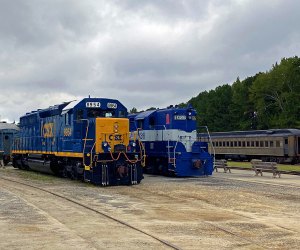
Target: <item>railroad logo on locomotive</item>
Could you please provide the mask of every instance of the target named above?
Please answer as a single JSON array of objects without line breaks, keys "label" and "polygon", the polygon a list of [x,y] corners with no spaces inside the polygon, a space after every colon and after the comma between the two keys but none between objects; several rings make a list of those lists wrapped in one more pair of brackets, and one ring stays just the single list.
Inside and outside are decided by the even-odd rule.
[{"label": "railroad logo on locomotive", "polygon": [[53,136],[54,132],[53,134],[54,127],[54,123],[46,123],[43,125],[42,132],[42,136],[45,138],[52,138],[54,135]]}]

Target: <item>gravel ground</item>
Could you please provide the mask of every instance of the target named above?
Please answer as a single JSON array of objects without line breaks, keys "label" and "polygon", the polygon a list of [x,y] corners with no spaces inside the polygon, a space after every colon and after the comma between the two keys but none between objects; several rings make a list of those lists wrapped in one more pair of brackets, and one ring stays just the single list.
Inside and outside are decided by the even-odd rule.
[{"label": "gravel ground", "polygon": [[[0,176],[32,184],[63,195],[129,224],[167,241],[182,249],[299,249],[300,242],[300,178],[289,182],[289,178],[271,179],[270,176],[254,177],[242,171],[231,174],[216,173],[213,177],[201,178],[171,178],[147,175],[140,185],[129,187],[97,187],[84,183],[62,179],[36,173],[8,168],[0,171]],[[20,249],[23,245],[31,249],[72,249],[76,248],[97,249],[159,249],[168,248],[157,241],[143,234],[109,219],[82,208],[69,202],[37,190],[19,185],[0,179],[0,184],[2,188],[0,192],[0,248]]]}]

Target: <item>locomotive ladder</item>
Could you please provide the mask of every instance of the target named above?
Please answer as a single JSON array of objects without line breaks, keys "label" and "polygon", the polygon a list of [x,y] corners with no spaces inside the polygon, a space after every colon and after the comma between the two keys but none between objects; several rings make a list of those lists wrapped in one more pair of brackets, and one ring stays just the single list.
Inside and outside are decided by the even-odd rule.
[{"label": "locomotive ladder", "polygon": [[108,165],[106,164],[102,164],[102,186],[108,186],[109,184],[109,180]]},{"label": "locomotive ladder", "polygon": [[197,128],[205,128],[208,136],[208,141],[211,147],[213,154],[213,170],[215,167],[215,150],[210,134],[207,126],[201,126]]},{"label": "locomotive ladder", "polygon": [[133,185],[138,183],[137,179],[138,179],[137,167],[136,164],[131,164],[131,168],[130,166],[131,172],[131,182]]}]

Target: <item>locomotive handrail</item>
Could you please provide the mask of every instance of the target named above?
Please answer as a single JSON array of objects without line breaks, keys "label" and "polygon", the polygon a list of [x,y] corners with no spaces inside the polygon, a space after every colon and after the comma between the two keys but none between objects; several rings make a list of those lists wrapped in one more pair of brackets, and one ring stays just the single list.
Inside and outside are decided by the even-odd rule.
[{"label": "locomotive handrail", "polygon": [[[89,120],[87,119],[80,119],[80,121],[82,121],[86,120],[87,122],[86,130],[86,134],[85,139],[82,140],[84,140],[83,155],[83,165],[86,166],[85,161],[85,157],[84,156],[86,144],[88,134],[89,124]],[[91,165],[87,166],[87,167],[91,167],[89,166]]]},{"label": "locomotive handrail", "polygon": [[215,150],[211,137],[207,126],[199,126],[198,128],[197,126],[197,130],[199,128],[205,128],[207,132],[208,136],[208,139],[210,140],[208,140],[211,146],[213,153],[213,163],[214,161],[213,166],[214,169],[215,167]]},{"label": "locomotive handrail", "polygon": [[143,130],[140,128],[138,128],[137,131],[137,135],[138,139],[137,139],[139,143],[141,149],[140,152],[142,158],[141,159],[141,163],[144,168],[145,165],[146,157],[144,144],[143,144],[139,135],[139,130]]},{"label": "locomotive handrail", "polygon": [[174,168],[176,168],[176,150],[179,140],[179,136],[178,136],[174,149]]}]

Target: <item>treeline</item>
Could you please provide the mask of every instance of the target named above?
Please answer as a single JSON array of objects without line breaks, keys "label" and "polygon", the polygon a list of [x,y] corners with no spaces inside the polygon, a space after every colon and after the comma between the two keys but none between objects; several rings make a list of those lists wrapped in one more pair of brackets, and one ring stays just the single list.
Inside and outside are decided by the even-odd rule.
[{"label": "treeline", "polygon": [[212,131],[250,130],[255,129],[288,128],[300,128],[300,58],[296,57],[290,58],[283,58],[279,64],[274,64],[270,70],[264,73],[259,73],[254,76],[245,79],[241,81],[239,78],[231,85],[227,85],[220,86],[213,90],[201,92],[198,96],[194,97],[185,104],[179,104],[185,106],[190,103],[196,109],[198,114],[197,121],[199,126],[206,125]]}]

